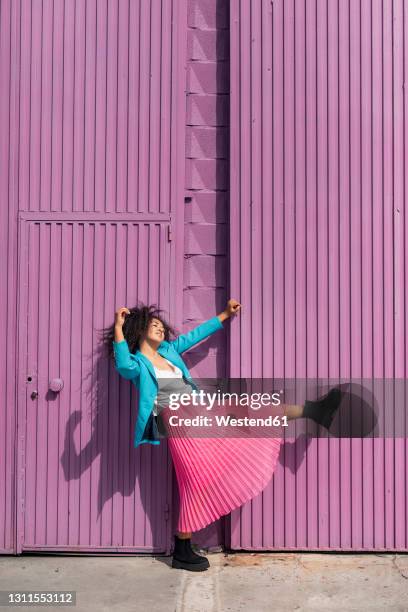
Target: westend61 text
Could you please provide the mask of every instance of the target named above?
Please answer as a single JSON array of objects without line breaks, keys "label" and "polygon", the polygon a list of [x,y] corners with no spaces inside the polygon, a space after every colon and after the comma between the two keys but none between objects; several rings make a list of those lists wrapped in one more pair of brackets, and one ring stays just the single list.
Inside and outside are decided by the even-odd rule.
[{"label": "westend61 text", "polygon": [[[287,416],[278,416],[278,415],[261,418],[246,417],[238,418],[230,417],[229,415],[225,416],[216,415],[215,418],[217,426],[230,426],[234,427],[239,426],[247,427],[250,426],[262,426],[275,427],[288,426]],[[213,417],[205,416],[198,416],[191,418],[178,417],[177,415],[169,417],[169,424],[172,426],[182,426],[213,427]]]}]

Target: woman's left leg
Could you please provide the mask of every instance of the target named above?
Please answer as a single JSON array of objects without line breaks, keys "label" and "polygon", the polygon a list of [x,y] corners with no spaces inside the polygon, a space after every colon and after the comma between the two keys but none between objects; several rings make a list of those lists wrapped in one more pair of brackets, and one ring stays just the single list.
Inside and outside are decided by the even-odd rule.
[{"label": "woman's left leg", "polygon": [[288,417],[288,420],[292,420],[297,418],[301,418],[303,417],[304,407],[303,405],[293,405],[285,404],[282,406],[284,410],[284,415]]}]

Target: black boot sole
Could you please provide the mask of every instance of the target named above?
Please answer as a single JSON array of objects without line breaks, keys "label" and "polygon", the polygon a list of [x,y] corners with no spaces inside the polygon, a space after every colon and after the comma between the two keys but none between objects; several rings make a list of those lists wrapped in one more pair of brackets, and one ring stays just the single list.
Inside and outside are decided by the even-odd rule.
[{"label": "black boot sole", "polygon": [[207,558],[203,557],[203,562],[197,563],[190,563],[173,558],[172,563],[172,568],[184,569],[192,571],[204,571],[208,569],[210,565]]}]

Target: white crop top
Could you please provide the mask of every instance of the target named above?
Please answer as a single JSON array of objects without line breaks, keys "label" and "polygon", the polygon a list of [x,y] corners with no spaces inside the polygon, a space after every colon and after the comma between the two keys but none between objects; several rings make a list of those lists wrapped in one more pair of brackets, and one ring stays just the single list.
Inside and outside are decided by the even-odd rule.
[{"label": "white crop top", "polygon": [[153,365],[156,375],[157,378],[169,378],[173,377],[178,378],[182,378],[183,375],[181,370],[179,367],[172,363],[170,361],[163,357],[171,367],[171,371],[167,369],[160,369]]},{"label": "white crop top", "polygon": [[172,367],[171,371],[159,368],[153,365],[159,386],[157,397],[154,402],[153,414],[157,416],[160,411],[169,404],[169,394],[191,394],[193,387],[185,381],[182,370],[177,366],[166,359],[167,363]]}]

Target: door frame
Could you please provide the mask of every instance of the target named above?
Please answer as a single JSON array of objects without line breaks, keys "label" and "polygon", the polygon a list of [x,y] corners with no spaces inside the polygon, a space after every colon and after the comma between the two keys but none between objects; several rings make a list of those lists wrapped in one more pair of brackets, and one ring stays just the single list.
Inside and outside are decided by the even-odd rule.
[{"label": "door frame", "polygon": [[[16,333],[17,357],[17,409],[16,427],[17,439],[15,447],[16,456],[15,503],[15,554],[21,554],[25,551],[50,551],[63,553],[75,550],[89,554],[101,552],[118,553],[123,554],[144,552],[134,547],[124,546],[119,549],[114,546],[102,547],[62,545],[55,544],[48,546],[40,545],[36,546],[24,545],[25,533],[26,499],[25,501],[26,481],[26,417],[29,404],[27,383],[34,389],[33,383],[38,375],[38,363],[29,364],[31,369],[27,372],[27,348],[25,344],[28,333],[29,315],[28,291],[29,287],[29,228],[31,223],[79,223],[84,222],[102,224],[106,223],[106,215],[87,214],[87,221],[83,214],[59,213],[29,213],[23,212],[18,215],[19,219],[18,230],[19,237],[17,299],[17,313],[20,324]],[[168,448],[160,450],[167,455],[165,503],[165,535],[163,539],[163,548],[148,551],[147,554],[170,554],[172,539],[172,521],[174,476]],[[175,242],[172,238],[172,220],[170,214],[163,214],[160,220],[154,215],[142,215],[127,217],[127,222],[160,224],[168,241],[168,252],[171,261],[174,261]],[[163,299],[171,306],[172,279],[177,273],[169,263],[170,273],[167,287],[163,289]],[[109,223],[125,223],[124,215],[119,213],[109,218]],[[167,255],[160,253],[160,262]],[[28,381],[28,375],[33,379]]]}]

